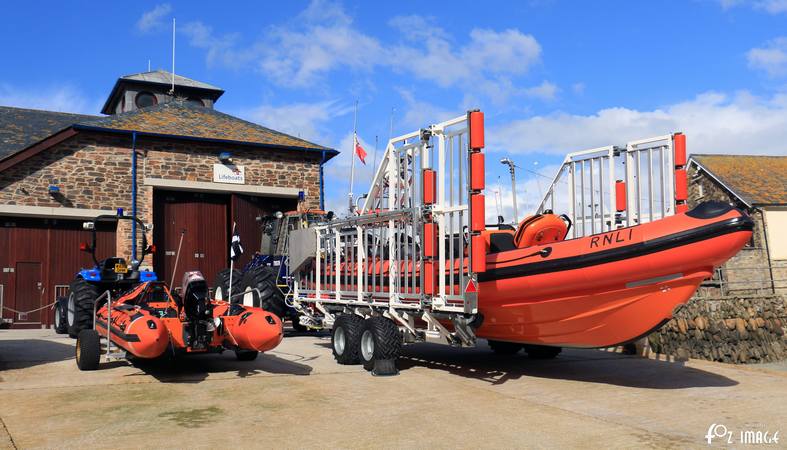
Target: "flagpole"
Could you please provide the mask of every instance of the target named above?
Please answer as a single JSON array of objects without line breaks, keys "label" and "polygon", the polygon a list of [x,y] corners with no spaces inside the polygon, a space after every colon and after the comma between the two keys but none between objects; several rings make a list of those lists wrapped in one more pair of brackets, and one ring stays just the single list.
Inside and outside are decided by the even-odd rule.
[{"label": "flagpole", "polygon": [[355,107],[354,117],[353,132],[353,137],[352,148],[350,153],[351,159],[351,166],[350,187],[348,197],[348,206],[349,214],[352,216],[354,212],[353,197],[354,170],[355,160],[355,150],[357,143],[357,122],[358,100],[356,100]]},{"label": "flagpole", "polygon": [[[234,265],[234,258],[231,257],[230,269],[229,280],[229,284],[227,296],[228,307],[227,311],[229,312],[229,304],[231,304],[233,279]],[[234,236],[236,231],[236,222],[233,222],[232,232],[232,236]]]}]

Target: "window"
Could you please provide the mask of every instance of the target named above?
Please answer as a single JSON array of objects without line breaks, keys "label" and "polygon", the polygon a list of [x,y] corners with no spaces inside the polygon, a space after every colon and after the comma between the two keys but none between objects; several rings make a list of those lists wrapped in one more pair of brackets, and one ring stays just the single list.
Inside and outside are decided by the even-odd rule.
[{"label": "window", "polygon": [[157,103],[157,98],[152,93],[148,92],[141,92],[137,94],[135,99],[135,103],[138,108],[143,108],[156,105]]},{"label": "window", "polygon": [[201,99],[193,97],[189,97],[187,100],[188,103],[198,106],[205,106],[203,101]]}]

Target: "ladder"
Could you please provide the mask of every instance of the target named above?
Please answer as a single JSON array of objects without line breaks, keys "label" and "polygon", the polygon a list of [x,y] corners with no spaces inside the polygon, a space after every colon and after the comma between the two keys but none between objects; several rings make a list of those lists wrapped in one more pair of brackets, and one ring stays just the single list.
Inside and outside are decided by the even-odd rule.
[{"label": "ladder", "polygon": [[628,142],[625,146],[608,146],[570,153],[566,157],[536,210],[539,215],[547,210],[566,212],[574,225],[571,229],[569,238],[576,238],[641,224],[664,218],[687,210],[686,147],[686,137],[681,132]]},{"label": "ladder", "polygon": [[[288,251],[292,273],[292,302],[312,305],[323,314],[322,326],[331,327],[334,312],[359,310],[382,314],[397,321],[410,335],[411,340],[423,340],[427,337],[440,337],[453,344],[472,345],[475,339],[468,325],[474,320],[478,311],[478,273],[485,271],[486,246],[480,233],[485,230],[483,112],[471,111],[465,115],[390,139],[363,204],[356,215],[290,233]],[[448,319],[454,323],[456,332],[449,332],[439,321]],[[426,329],[418,329],[421,322],[427,323]]]}]

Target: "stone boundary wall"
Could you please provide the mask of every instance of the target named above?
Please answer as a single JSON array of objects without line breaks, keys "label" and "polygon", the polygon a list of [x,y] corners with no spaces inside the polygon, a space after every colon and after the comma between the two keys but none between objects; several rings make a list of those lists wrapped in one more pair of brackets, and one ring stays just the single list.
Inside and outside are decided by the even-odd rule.
[{"label": "stone boundary wall", "polygon": [[681,359],[691,358],[738,364],[747,363],[772,362],[787,359],[787,305],[784,297],[778,295],[759,296],[710,298],[693,298],[664,326],[658,331],[648,336],[649,351],[675,357]]}]

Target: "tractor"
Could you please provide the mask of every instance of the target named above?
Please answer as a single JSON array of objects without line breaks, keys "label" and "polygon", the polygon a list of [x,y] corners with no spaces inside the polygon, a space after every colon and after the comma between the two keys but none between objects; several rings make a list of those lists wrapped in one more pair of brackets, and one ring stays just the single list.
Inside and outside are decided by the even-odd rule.
[{"label": "tractor", "polygon": [[[217,274],[214,285],[214,295],[215,299],[240,298],[243,305],[259,307],[278,315],[282,320],[291,319],[295,331],[306,331],[306,327],[299,323],[297,310],[288,305],[285,299],[289,293],[287,279],[289,272],[287,257],[289,232],[294,230],[308,228],[318,223],[324,223],[333,219],[334,213],[321,210],[308,210],[304,212],[294,211],[286,213],[278,212],[271,216],[263,217],[258,219],[261,225],[261,248],[242,269],[224,269]],[[232,273],[232,292],[228,297],[229,289],[230,273]]]},{"label": "tractor", "polygon": [[[113,298],[141,283],[158,280],[154,271],[139,269],[144,257],[155,252],[155,246],[148,244],[145,232],[150,230],[138,217],[124,216],[121,208],[116,215],[101,215],[92,220],[83,224],[84,229],[92,231],[92,243],[80,243],[80,251],[89,252],[95,264],[92,268],[81,269],[69,286],[68,296],[57,298],[54,308],[54,317],[55,331],[60,334],[66,334],[75,339],[82,329],[92,329],[96,300],[107,290]],[[123,257],[110,257],[99,260],[96,256],[97,226],[105,224],[117,224],[122,220],[133,221],[142,232],[142,250],[140,259],[127,262]],[[134,242],[134,253],[136,256],[136,242]]]}]

